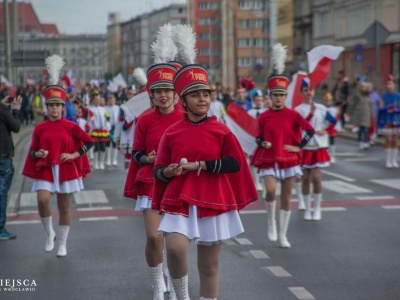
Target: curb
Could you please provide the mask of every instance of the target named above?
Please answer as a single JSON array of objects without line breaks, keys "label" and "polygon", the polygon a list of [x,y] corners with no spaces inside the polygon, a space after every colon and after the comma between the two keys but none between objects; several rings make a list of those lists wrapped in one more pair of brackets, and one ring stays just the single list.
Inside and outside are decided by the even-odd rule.
[{"label": "curb", "polygon": [[24,158],[26,154],[24,151],[23,142],[25,142],[27,138],[31,136],[35,127],[33,126],[22,127],[19,133],[15,134],[14,132],[11,137],[13,138],[15,151],[13,159],[14,169],[15,169],[12,183],[10,188],[9,195],[10,196],[9,201],[7,208],[7,216],[17,216],[19,211],[22,190],[21,188],[25,182],[25,178],[22,174],[22,170],[24,163],[25,159]]}]

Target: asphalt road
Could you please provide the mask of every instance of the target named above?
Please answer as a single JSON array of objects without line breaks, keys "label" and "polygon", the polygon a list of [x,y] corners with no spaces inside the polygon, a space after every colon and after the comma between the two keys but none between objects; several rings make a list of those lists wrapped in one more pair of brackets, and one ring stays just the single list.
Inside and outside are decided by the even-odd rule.
[{"label": "asphalt road", "polygon": [[[384,150],[378,147],[361,153],[353,141],[339,140],[337,148],[337,163],[324,171],[323,179],[324,191],[322,221],[303,221],[302,212],[297,211],[297,202],[292,202],[293,211],[288,233],[292,248],[282,250],[277,244],[267,240],[266,216],[262,199],[248,207],[240,214],[246,231],[240,237],[225,243],[221,255],[219,299],[268,299],[272,300],[311,299],[327,300],[380,299],[400,300],[400,237],[398,229],[400,225],[400,169],[384,169]],[[68,245],[68,257],[56,258],[56,252],[44,253],[45,234],[36,212],[35,195],[30,192],[32,180],[23,180],[17,175],[15,181],[19,183],[19,187],[13,186],[12,197],[21,203],[9,209],[19,214],[8,218],[8,229],[18,235],[17,240],[0,242],[0,299],[152,299],[144,255],[145,239],[141,215],[133,212],[134,202],[122,197],[125,171],[115,167],[108,170],[92,172],[85,181],[85,192],[76,195],[72,204],[73,218]],[[189,283],[191,299],[198,299],[199,282],[196,267],[196,246],[192,244],[189,255],[190,262]],[[20,142],[21,152],[26,151],[30,140]],[[17,291],[4,291],[13,282]],[[57,218],[55,202],[53,202],[55,228]],[[18,280],[30,286],[17,286]],[[35,290],[21,291],[22,287]]]}]

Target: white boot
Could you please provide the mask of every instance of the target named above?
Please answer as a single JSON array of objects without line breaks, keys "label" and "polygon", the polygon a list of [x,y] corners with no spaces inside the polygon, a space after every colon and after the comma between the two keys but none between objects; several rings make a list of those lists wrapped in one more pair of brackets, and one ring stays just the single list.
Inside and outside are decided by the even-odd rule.
[{"label": "white boot", "polygon": [[179,279],[173,279],[172,277],[172,283],[178,300],[190,300],[189,296],[188,283],[188,274],[183,277]]},{"label": "white boot", "polygon": [[61,226],[60,224],[59,229],[59,245],[57,255],[57,257],[63,257],[67,255],[66,244],[67,246],[67,240],[69,232],[70,226]]},{"label": "white boot", "polygon": [[360,140],[359,145],[359,149],[362,150],[363,150],[365,146],[364,147],[364,142],[361,142]]},{"label": "white boot", "polygon": [[287,236],[286,238],[289,223],[290,219],[291,211],[288,211],[280,210],[280,223],[279,240],[282,248],[289,248],[292,246],[291,245],[287,239]]},{"label": "white boot", "polygon": [[94,152],[94,156],[93,161],[94,159],[93,168],[97,170],[98,168],[99,170],[99,154],[100,156],[99,152]]},{"label": "white boot", "polygon": [[275,216],[276,204],[276,200],[269,202],[265,201],[265,205],[267,214],[268,230],[268,237],[270,241],[277,241],[277,232]]},{"label": "white boot", "polygon": [[316,220],[321,220],[321,206],[322,194],[313,194],[314,205],[313,218],[311,219]]},{"label": "white boot", "polygon": [[149,267],[150,277],[150,281],[152,286],[153,294],[153,300],[163,300],[164,298],[164,293],[163,286],[162,282],[164,281],[162,271],[162,263],[161,263],[156,267]]},{"label": "white boot", "polygon": [[305,210],[305,206],[303,197],[302,192],[302,183],[300,182],[296,182],[294,185],[295,190],[296,192],[296,196],[298,200],[298,209],[301,210]]},{"label": "white boot", "polygon": [[111,146],[106,148],[106,153],[107,157],[106,164],[107,166],[111,166],[111,153],[112,149]]},{"label": "white boot", "polygon": [[118,149],[116,148],[112,148],[113,153],[113,157],[112,164],[115,166],[119,165],[118,164]]},{"label": "white boot", "polygon": [[263,186],[261,184],[257,169],[257,168],[251,165],[250,164],[250,168],[254,183],[257,191],[263,191]]},{"label": "white boot", "polygon": [[94,148],[93,147],[89,149],[89,155],[88,155],[90,160],[93,160],[94,158]]},{"label": "white boot", "polygon": [[332,163],[336,163],[335,152],[336,145],[335,147],[335,145],[331,145],[329,148],[329,152],[331,160],[329,161]]},{"label": "white boot", "polygon": [[42,218],[41,219],[43,225],[44,225],[47,235],[47,237],[45,247],[45,251],[47,252],[51,252],[54,248],[54,242],[56,239],[56,235],[53,229],[52,222],[52,216],[48,216],[50,217]]},{"label": "white boot", "polygon": [[393,168],[392,159],[392,150],[391,148],[387,148],[386,151],[386,168]]},{"label": "white boot", "polygon": [[103,152],[104,151],[100,151],[99,154],[99,168],[102,170],[106,169],[105,168],[105,155],[106,155],[105,151]]},{"label": "white boot", "polygon": [[303,195],[305,204],[305,207],[304,220],[312,220],[312,215],[311,204],[311,200],[310,195]]},{"label": "white boot", "polygon": [[392,166],[395,168],[399,168],[399,166],[397,162],[398,156],[398,148],[392,148]]},{"label": "white boot", "polygon": [[165,292],[169,292],[169,300],[177,300],[176,295],[172,284],[172,280],[170,275],[169,272],[167,260],[167,256],[165,239],[164,240],[163,262],[163,271],[165,278],[166,276],[167,282]]}]

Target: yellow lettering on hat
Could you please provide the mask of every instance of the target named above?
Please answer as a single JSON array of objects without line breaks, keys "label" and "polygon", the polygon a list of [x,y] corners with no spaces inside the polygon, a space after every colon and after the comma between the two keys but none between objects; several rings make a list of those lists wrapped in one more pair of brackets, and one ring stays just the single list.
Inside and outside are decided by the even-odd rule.
[{"label": "yellow lettering on hat", "polygon": [[50,96],[55,97],[61,98],[61,93],[60,91],[52,90],[50,92]]},{"label": "yellow lettering on hat", "polygon": [[188,75],[187,76],[187,77],[191,76],[192,78],[192,80],[201,81],[206,81],[206,77],[205,74],[199,73],[194,73],[193,69],[192,71],[190,71]]},{"label": "yellow lettering on hat", "polygon": [[276,80],[276,85],[280,87],[286,87],[286,81],[280,80]]},{"label": "yellow lettering on hat", "polygon": [[172,73],[168,73],[164,72],[163,71],[161,68],[158,72],[159,76],[159,79],[164,80],[174,81],[173,80],[173,75]]}]

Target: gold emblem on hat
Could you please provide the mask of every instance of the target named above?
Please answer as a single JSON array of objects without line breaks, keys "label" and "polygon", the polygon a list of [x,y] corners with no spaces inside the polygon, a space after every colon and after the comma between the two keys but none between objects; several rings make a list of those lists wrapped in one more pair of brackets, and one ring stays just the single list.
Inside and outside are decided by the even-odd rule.
[{"label": "gold emblem on hat", "polygon": [[192,80],[201,81],[206,81],[206,77],[205,74],[199,73],[194,73],[194,71],[192,70],[188,73],[187,77],[192,76]]},{"label": "gold emblem on hat", "polygon": [[276,80],[276,85],[280,87],[286,87],[286,81],[280,80]]},{"label": "gold emblem on hat", "polygon": [[159,76],[159,79],[164,80],[174,81],[173,80],[173,74],[171,73],[163,72],[163,71],[161,68],[158,72]]},{"label": "gold emblem on hat", "polygon": [[52,97],[56,97],[61,98],[61,93],[60,91],[52,90],[50,92],[50,96]]}]

